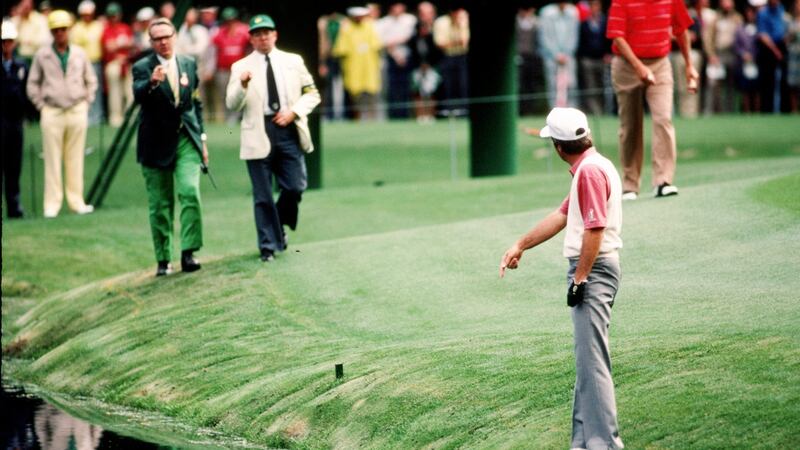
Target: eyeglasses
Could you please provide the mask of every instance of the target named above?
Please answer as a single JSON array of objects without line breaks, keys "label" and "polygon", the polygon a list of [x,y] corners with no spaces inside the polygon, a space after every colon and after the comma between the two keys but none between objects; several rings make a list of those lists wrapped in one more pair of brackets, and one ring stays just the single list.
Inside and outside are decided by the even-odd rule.
[{"label": "eyeglasses", "polygon": [[158,42],[165,41],[174,36],[174,33],[168,35],[157,37],[155,37],[151,36],[151,42],[157,43]]}]

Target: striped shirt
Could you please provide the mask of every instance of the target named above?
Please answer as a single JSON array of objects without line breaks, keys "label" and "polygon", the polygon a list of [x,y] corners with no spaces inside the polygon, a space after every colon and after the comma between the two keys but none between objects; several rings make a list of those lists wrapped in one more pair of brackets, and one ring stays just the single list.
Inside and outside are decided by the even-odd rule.
[{"label": "striped shirt", "polygon": [[[610,9],[606,35],[610,40],[619,37],[624,38],[630,46],[634,54],[639,58],[660,58],[669,54],[672,36],[680,36],[693,22],[688,12],[683,0],[612,0]],[[615,44],[612,49],[615,54],[620,54]]]}]

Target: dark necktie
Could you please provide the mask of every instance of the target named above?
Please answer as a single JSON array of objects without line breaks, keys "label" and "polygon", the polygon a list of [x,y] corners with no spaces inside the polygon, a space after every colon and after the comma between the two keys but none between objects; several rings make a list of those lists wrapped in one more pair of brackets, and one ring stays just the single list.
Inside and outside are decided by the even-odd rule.
[{"label": "dark necktie", "polygon": [[272,66],[269,55],[266,55],[267,69],[266,77],[267,79],[267,88],[269,103],[269,108],[274,112],[278,112],[280,109],[280,101],[274,74]]}]

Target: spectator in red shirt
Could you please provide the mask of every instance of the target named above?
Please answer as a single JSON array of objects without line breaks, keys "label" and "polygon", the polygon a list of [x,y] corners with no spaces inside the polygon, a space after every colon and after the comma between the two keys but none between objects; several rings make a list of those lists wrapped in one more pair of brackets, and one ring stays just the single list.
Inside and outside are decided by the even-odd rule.
[{"label": "spectator in red shirt", "polygon": [[133,98],[132,91],[132,81],[130,70],[129,58],[133,45],[133,32],[130,26],[121,21],[122,17],[122,8],[117,2],[107,4],[106,15],[108,20],[101,39],[104,69],[108,94],[108,108],[110,125],[117,127],[122,124],[124,111],[131,103]]},{"label": "spectator in red shirt", "polygon": [[245,56],[249,45],[249,27],[238,19],[238,11],[232,7],[227,7],[222,10],[221,17],[223,22],[212,39],[212,44],[216,49],[216,71],[214,75],[214,82],[217,95],[209,99],[213,103],[208,107],[215,112],[214,118],[218,120],[224,115],[226,123],[235,124],[239,120],[237,112],[224,110],[224,98],[229,79],[232,64]]},{"label": "spectator in red shirt", "polygon": [[638,197],[643,159],[643,97],[647,103],[651,112],[653,125],[652,140],[652,162],[654,194],[658,197],[677,195],[678,189],[673,184],[676,162],[676,144],[674,127],[672,121],[674,83],[669,58],[671,37],[675,37],[686,65],[685,75],[690,91],[696,92],[699,75],[690,58],[690,38],[688,29],[692,22],[683,0],[656,0],[644,3],[627,0],[612,0],[609,16],[606,36],[613,41],[612,82],[617,96],[620,121],[620,155],[623,168],[623,200],[634,200]]}]

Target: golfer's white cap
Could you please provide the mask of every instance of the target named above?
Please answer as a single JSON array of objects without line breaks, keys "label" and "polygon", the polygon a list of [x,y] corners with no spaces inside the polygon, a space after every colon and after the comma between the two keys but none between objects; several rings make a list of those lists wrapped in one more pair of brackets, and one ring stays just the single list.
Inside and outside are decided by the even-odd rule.
[{"label": "golfer's white cap", "polygon": [[580,139],[587,136],[590,132],[586,115],[578,109],[572,108],[561,108],[557,107],[552,110],[547,117],[546,122],[546,126],[541,129],[539,135],[543,138],[553,138],[562,141],[571,141]]},{"label": "golfer's white cap", "polygon": [[2,40],[16,40],[18,36],[16,25],[12,21],[8,20],[2,20]]},{"label": "golfer's white cap", "polygon": [[96,6],[94,2],[90,0],[85,0],[80,2],[78,6],[77,11],[79,15],[94,14],[96,9]]}]

